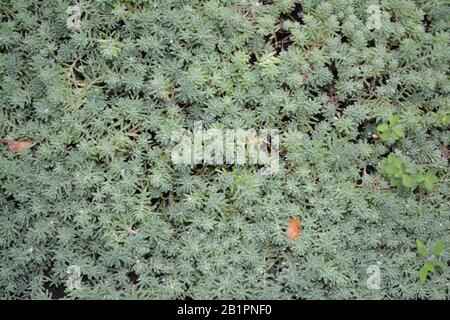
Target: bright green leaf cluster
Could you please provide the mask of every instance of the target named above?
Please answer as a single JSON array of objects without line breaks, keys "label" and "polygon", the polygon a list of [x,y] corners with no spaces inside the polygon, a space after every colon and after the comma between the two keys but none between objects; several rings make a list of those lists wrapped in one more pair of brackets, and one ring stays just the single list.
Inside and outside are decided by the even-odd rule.
[{"label": "bright green leaf cluster", "polygon": [[436,175],[436,171],[431,169],[424,174],[419,171],[416,166],[407,164],[401,159],[393,154],[390,154],[387,158],[383,164],[382,168],[382,172],[388,177],[392,186],[397,187],[411,188],[419,184],[429,191],[433,190],[433,185],[438,182],[438,178]]},{"label": "bright green leaf cluster", "polygon": [[394,141],[398,139],[402,138],[405,136],[404,127],[399,123],[400,119],[400,115],[394,115],[389,119],[388,123],[383,123],[379,125],[378,125],[377,129],[380,134],[381,139],[385,141]]},{"label": "bright green leaf cluster", "polygon": [[[425,283],[429,273],[434,273],[438,266],[443,272],[446,268],[446,263],[441,259],[441,255],[445,247],[446,241],[442,240],[437,241],[433,247],[433,256],[430,257],[434,260],[423,263],[425,264],[420,268],[419,273],[419,280],[421,284]],[[417,249],[420,257],[424,258],[428,258],[428,250],[426,245],[420,240],[416,240]]]}]

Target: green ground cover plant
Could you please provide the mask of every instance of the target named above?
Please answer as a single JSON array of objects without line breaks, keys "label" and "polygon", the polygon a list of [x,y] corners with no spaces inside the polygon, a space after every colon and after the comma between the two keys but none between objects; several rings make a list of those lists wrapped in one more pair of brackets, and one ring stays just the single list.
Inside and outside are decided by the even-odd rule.
[{"label": "green ground cover plant", "polygon": [[[443,0],[123,0],[83,1],[1,0],[0,13],[0,298],[7,299],[446,299],[450,298],[448,263],[450,259],[450,177],[448,168],[450,132],[450,2]],[[279,168],[273,176],[264,174],[252,164],[194,165],[174,164],[171,160],[172,132],[184,129],[192,130],[199,120],[205,128],[258,130],[272,127],[280,132]],[[379,269],[378,286],[369,286],[367,282],[374,267]]]}]

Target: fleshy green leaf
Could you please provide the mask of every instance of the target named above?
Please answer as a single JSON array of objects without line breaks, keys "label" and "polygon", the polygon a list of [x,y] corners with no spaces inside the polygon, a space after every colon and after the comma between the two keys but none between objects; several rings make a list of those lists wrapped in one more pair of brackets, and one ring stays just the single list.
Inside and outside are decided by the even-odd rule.
[{"label": "fleshy green leaf", "polygon": [[435,269],[432,263],[430,262],[428,262],[420,269],[419,274],[420,282],[423,284],[425,281],[427,277],[429,272],[435,272]]},{"label": "fleshy green leaf", "polygon": [[433,250],[433,252],[436,257],[439,257],[441,254],[443,250],[445,245],[445,241],[444,240],[440,240],[434,245]]},{"label": "fleshy green leaf", "polygon": [[404,137],[405,135],[405,133],[403,132],[401,127],[400,126],[396,126],[393,128],[393,132],[398,136],[396,137]]},{"label": "fleshy green leaf", "polygon": [[428,269],[424,266],[419,270],[419,275],[420,283],[424,283],[427,277],[428,273]]},{"label": "fleshy green leaf", "polygon": [[411,176],[405,175],[403,175],[402,178],[402,183],[404,186],[409,188],[413,186],[415,181],[414,180]]},{"label": "fleshy green leaf", "polygon": [[377,128],[378,131],[382,133],[388,130],[389,128],[388,124],[386,123],[382,123],[384,124],[380,124]]},{"label": "fleshy green leaf", "polygon": [[400,116],[398,115],[393,115],[390,119],[389,121],[391,125],[394,125],[398,123],[400,119]]},{"label": "fleshy green leaf", "polygon": [[425,177],[423,175],[419,175],[417,176],[416,177],[416,182],[419,183],[424,181]]},{"label": "fleshy green leaf", "polygon": [[420,240],[416,240],[416,243],[419,255],[421,256],[425,256],[427,253],[427,248],[424,243]]}]

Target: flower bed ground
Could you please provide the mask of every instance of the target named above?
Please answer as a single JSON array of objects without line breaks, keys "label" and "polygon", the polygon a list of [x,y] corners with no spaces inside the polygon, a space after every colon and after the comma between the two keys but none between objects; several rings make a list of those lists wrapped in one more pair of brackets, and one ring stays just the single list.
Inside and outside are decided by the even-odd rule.
[{"label": "flower bed ground", "polygon": [[[56,298],[221,299],[449,299],[450,218],[449,193],[450,53],[450,5],[446,1],[404,0],[334,0],[330,1],[264,0],[143,0],[67,1],[8,0],[0,2],[0,299]],[[173,162],[174,132],[197,130],[199,122],[202,130],[276,130],[276,135],[261,140],[276,156],[277,165],[268,173],[260,163]]]}]

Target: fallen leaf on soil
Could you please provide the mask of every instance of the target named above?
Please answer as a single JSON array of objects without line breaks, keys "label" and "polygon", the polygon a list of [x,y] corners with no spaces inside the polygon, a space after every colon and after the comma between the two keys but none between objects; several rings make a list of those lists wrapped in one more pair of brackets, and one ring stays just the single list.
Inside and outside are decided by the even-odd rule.
[{"label": "fallen leaf on soil", "polygon": [[8,149],[13,152],[18,153],[32,146],[33,142],[31,141],[9,141],[8,143],[7,141]]},{"label": "fallen leaf on soil", "polygon": [[293,239],[297,239],[301,234],[301,229],[300,231],[301,223],[300,219],[296,218],[291,218],[289,222],[288,227],[286,233],[289,238]]}]

